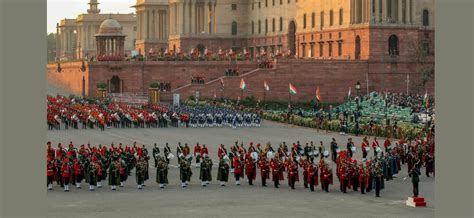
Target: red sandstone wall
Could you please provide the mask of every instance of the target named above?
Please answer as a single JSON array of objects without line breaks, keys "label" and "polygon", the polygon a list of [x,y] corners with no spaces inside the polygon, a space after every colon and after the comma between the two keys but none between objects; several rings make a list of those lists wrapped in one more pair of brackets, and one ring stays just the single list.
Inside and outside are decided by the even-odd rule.
[{"label": "red sandstone wall", "polygon": [[[82,62],[74,62],[72,63],[65,63],[61,64],[61,72],[57,72],[57,64],[47,64],[47,77],[48,83],[61,88],[72,93],[76,95],[82,95],[83,87],[83,78],[85,81],[85,87],[89,86],[88,85],[89,70],[87,66],[85,72],[81,71]],[[88,91],[86,87],[85,94],[88,95]]]}]

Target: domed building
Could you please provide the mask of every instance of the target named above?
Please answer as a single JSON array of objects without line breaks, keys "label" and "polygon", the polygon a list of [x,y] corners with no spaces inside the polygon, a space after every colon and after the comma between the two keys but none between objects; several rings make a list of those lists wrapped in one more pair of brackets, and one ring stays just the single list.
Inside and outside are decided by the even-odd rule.
[{"label": "domed building", "polygon": [[95,35],[96,40],[97,52],[97,60],[102,61],[119,61],[123,60],[124,54],[124,44],[126,36],[122,32],[122,27],[118,21],[110,18],[102,22],[99,29],[98,34]]}]

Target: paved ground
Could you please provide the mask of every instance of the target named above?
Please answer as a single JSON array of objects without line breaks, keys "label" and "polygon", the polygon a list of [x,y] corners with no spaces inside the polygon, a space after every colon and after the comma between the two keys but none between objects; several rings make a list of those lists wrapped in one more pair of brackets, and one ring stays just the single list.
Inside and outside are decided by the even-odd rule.
[{"label": "paved ground", "polygon": [[[286,179],[280,189],[260,186],[258,176],[254,186],[250,186],[244,182],[240,187],[234,186],[234,179],[230,178],[229,184],[221,188],[215,180],[207,187],[201,187],[198,179],[199,169],[193,169],[193,176],[191,184],[188,188],[182,189],[178,180],[179,169],[171,167],[169,176],[170,184],[165,190],[160,190],[154,181],[156,173],[151,166],[151,179],[147,181],[144,190],[137,190],[134,176],[128,179],[125,187],[113,192],[106,186],[94,192],[89,192],[85,183],[80,191],[73,187],[69,193],[65,193],[57,185],[53,191],[48,191],[49,213],[51,217],[62,217],[66,214],[76,217],[109,217],[116,214],[126,217],[229,217],[255,216],[262,217],[301,217],[305,216],[326,217],[434,217],[434,178],[421,177],[420,194],[427,197],[428,208],[411,208],[404,205],[405,201],[412,191],[410,179],[404,180],[407,169],[404,165],[402,172],[393,180],[385,183],[385,189],[381,191],[381,197],[376,199],[374,191],[364,195],[350,191],[346,194],[339,193],[337,178],[329,193],[322,192],[319,186],[317,191],[312,193],[304,189],[302,182],[298,184],[296,190],[288,189]],[[152,145],[156,142],[162,148],[165,142],[169,142],[174,153],[178,141],[194,146],[196,142],[207,145],[213,161],[217,166],[217,147],[222,142],[227,148],[237,140],[265,144],[268,140],[275,148],[282,141],[289,143],[299,140],[303,144],[312,140],[317,145],[321,140],[328,149],[331,138],[335,137],[340,147],[345,146],[348,136],[341,136],[336,133],[318,133],[314,130],[283,125],[269,122],[265,122],[261,128],[232,129],[228,128],[198,129],[173,128],[165,129],[106,129],[105,133],[97,129],[91,130],[70,130],[48,131],[48,140],[56,143],[68,144],[71,140],[77,145],[89,143],[94,144],[122,143],[131,145],[135,141],[140,144],[145,144],[151,153]],[[363,139],[358,137],[353,137],[358,147]],[[358,160],[362,157],[359,150],[355,155]],[[217,170],[213,169],[213,179],[217,178]],[[171,164],[178,165],[175,158]]]}]

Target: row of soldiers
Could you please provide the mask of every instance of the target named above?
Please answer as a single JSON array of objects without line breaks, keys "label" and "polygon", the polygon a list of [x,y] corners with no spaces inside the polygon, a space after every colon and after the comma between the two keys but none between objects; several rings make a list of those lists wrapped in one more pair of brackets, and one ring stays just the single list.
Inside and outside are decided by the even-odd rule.
[{"label": "row of soldiers", "polygon": [[[303,147],[298,142],[289,147],[284,142],[275,150],[269,143],[264,147],[259,144],[255,145],[251,142],[247,147],[237,142],[228,151],[222,143],[218,149],[218,156],[217,179],[223,187],[229,180],[230,172],[234,175],[236,185],[240,185],[241,179],[246,177],[249,185],[254,185],[259,168],[262,186],[267,186],[267,180],[272,181],[275,188],[279,188],[286,172],[289,187],[295,190],[295,183],[300,181],[299,168],[303,171],[303,185],[312,191],[320,184],[323,191],[329,192],[329,185],[333,185],[333,170],[324,159],[330,157],[322,144],[316,150],[314,144]],[[116,190],[118,184],[122,187],[134,168],[135,170],[137,186],[141,190],[149,178],[149,155],[145,146],[139,147],[134,143],[132,147],[127,146],[123,148],[121,144],[117,147],[113,145],[109,148],[101,145],[92,147],[83,145],[77,150],[71,142],[67,151],[59,144],[57,149],[53,149],[48,141],[47,155],[48,159],[48,189],[52,189],[54,179],[68,192],[70,183],[74,184],[79,188],[83,178],[90,185],[89,189],[93,191],[95,186],[102,187],[101,182],[108,178],[108,183],[112,190]],[[392,155],[388,153],[371,160],[358,162],[348,155],[348,150],[341,150],[336,161],[336,175],[339,180],[341,192],[346,193],[348,188],[358,192],[359,187],[362,194],[375,189],[377,198],[380,196],[380,190],[384,188],[384,179],[390,180],[400,169]],[[196,167],[200,167],[199,178],[203,187],[207,186],[212,180],[213,162],[209,156],[207,146],[196,144],[192,155],[190,146],[179,143],[176,150],[180,175],[181,187],[186,188],[191,180],[192,174],[192,159],[196,158]],[[153,157],[155,161],[156,175],[156,181],[161,189],[168,184],[168,171],[170,161],[175,158],[167,142],[162,156],[156,143],[153,149]],[[319,157],[319,162],[315,164],[314,157]],[[419,161],[416,157],[413,161],[417,161],[417,167]]]}]

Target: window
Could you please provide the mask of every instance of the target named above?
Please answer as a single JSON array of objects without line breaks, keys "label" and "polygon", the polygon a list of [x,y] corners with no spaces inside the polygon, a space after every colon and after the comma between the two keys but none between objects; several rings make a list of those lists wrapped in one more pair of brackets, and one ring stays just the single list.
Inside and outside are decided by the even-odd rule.
[{"label": "window", "polygon": [[429,24],[429,14],[428,10],[423,10],[422,21],[423,26],[428,26]]},{"label": "window", "polygon": [[268,7],[268,0],[265,0],[265,7]]},{"label": "window", "polygon": [[275,18],[273,18],[272,21],[272,32],[275,32]]},{"label": "window", "polygon": [[360,37],[358,36],[356,36],[355,45],[355,59],[360,59],[360,55],[361,51],[360,50],[361,46],[360,41]]},{"label": "window", "polygon": [[280,0],[280,5],[284,4],[283,3],[283,0]]},{"label": "window", "polygon": [[321,11],[320,14],[320,24],[321,30],[323,28],[324,24],[324,11]]},{"label": "window", "polygon": [[330,43],[328,44],[329,48],[329,57],[333,56],[332,55],[332,43]]},{"label": "window", "polygon": [[342,36],[342,33],[340,31],[338,34],[339,38],[343,37]]},{"label": "window", "polygon": [[268,33],[268,21],[269,20],[265,19],[265,33]]},{"label": "window", "polygon": [[252,28],[251,26],[252,29],[251,31],[253,35],[255,32],[254,27],[255,29],[255,24],[253,20],[252,23]]},{"label": "window", "polygon": [[303,29],[306,29],[306,19],[307,15],[305,14],[304,13],[303,20]]},{"label": "window", "polygon": [[342,42],[338,42],[338,56],[342,56]]},{"label": "window", "polygon": [[319,56],[322,57],[323,55],[323,43],[319,43]]},{"label": "window", "polygon": [[255,3],[252,3],[252,10],[254,10]]},{"label": "window", "polygon": [[342,7],[339,11],[339,25],[343,25],[343,10]]},{"label": "window", "polygon": [[333,10],[330,10],[330,19],[329,17],[330,22],[330,26],[333,26]]},{"label": "window", "polygon": [[280,17],[280,32],[283,31],[283,17]]},{"label": "window", "polygon": [[258,2],[258,8],[261,8],[261,2]]},{"label": "window", "polygon": [[232,9],[233,11],[237,10],[237,5],[236,4],[232,4]]},{"label": "window", "polygon": [[232,35],[237,35],[237,23],[238,22],[234,21],[232,23]]},{"label": "window", "polygon": [[137,27],[135,25],[133,28],[133,31],[136,31],[137,29]]},{"label": "window", "polygon": [[397,56],[399,55],[398,44],[398,37],[395,35],[391,35],[388,40],[389,41],[388,45],[389,43],[389,55],[392,56]]},{"label": "window", "polygon": [[313,11],[312,16],[312,28],[316,27],[315,26],[316,18],[315,19],[315,14]]},{"label": "window", "polygon": [[275,0],[272,0],[272,5],[275,6]]},{"label": "window", "polygon": [[312,42],[310,45],[310,52],[309,57],[314,57],[314,45]]},{"label": "window", "polygon": [[258,33],[261,34],[261,20],[259,20],[258,23]]}]

